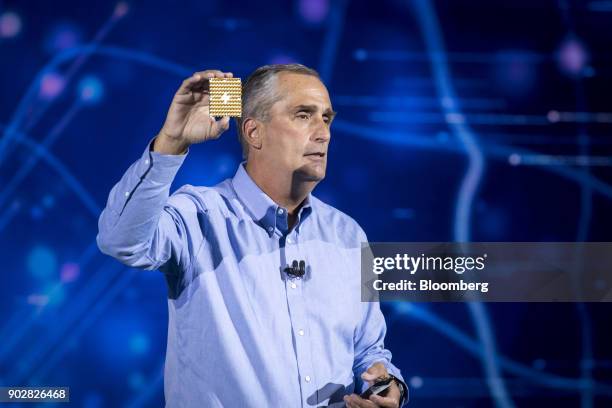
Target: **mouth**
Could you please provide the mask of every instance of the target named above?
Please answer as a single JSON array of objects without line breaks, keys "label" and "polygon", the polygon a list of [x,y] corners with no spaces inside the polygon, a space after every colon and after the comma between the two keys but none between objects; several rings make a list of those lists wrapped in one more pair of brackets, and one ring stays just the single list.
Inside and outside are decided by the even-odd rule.
[{"label": "mouth", "polygon": [[313,157],[317,157],[321,158],[325,157],[326,153],[320,152],[314,152],[312,153],[307,154],[304,156]]}]

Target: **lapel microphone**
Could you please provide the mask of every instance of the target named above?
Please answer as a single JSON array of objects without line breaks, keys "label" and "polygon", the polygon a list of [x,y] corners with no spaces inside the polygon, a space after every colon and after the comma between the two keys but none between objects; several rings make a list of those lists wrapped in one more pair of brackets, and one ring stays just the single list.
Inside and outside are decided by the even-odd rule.
[{"label": "lapel microphone", "polygon": [[303,277],[305,275],[306,269],[306,265],[304,260],[300,260],[299,263],[297,260],[293,260],[292,265],[290,266],[285,267],[284,271],[289,275],[299,278]]}]

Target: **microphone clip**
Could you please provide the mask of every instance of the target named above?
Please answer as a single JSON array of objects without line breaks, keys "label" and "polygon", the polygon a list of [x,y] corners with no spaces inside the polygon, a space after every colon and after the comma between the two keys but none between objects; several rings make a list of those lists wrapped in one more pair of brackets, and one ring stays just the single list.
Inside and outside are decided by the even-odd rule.
[{"label": "microphone clip", "polygon": [[290,266],[285,267],[284,270],[288,275],[290,275],[294,277],[301,278],[305,275],[306,271],[306,265],[304,260],[300,260],[299,263],[297,260],[293,260],[292,265]]}]

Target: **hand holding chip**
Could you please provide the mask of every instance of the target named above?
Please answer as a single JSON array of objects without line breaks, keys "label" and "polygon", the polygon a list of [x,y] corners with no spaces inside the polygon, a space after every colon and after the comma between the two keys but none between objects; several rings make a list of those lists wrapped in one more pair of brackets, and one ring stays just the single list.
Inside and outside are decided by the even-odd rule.
[{"label": "hand holding chip", "polygon": [[241,116],[241,86],[239,78],[233,78],[233,73],[214,70],[207,70],[195,73],[190,77],[185,79],[173,97],[165,122],[155,141],[154,151],[165,154],[183,154],[190,145],[219,138],[221,134],[229,128],[229,116]]}]

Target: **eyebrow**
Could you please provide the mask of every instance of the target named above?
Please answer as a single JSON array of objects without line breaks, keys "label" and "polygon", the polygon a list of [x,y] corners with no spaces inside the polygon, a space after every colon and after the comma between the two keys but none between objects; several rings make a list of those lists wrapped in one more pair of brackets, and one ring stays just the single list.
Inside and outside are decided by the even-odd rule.
[{"label": "eyebrow", "polygon": [[[318,107],[315,105],[298,105],[292,110],[296,112],[304,111],[308,112],[313,113],[318,111]],[[330,108],[328,108],[322,113],[328,115],[332,119],[338,114]]]}]

